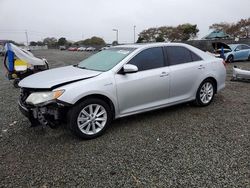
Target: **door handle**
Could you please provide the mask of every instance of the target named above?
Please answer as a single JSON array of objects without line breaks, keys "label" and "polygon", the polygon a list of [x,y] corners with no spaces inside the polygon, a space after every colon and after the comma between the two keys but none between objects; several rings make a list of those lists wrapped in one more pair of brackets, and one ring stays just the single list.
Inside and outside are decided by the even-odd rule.
[{"label": "door handle", "polygon": [[162,72],[160,76],[161,77],[165,77],[169,75],[170,74],[166,72]]},{"label": "door handle", "polygon": [[200,69],[204,69],[206,68],[202,65],[201,65],[197,68]]}]

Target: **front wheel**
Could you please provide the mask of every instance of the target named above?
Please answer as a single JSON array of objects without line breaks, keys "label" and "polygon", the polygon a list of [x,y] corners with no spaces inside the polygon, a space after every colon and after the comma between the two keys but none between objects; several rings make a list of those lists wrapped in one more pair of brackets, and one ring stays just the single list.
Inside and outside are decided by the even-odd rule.
[{"label": "front wheel", "polygon": [[203,81],[200,85],[197,91],[196,96],[195,104],[199,106],[205,106],[209,105],[212,101],[214,97],[215,91],[215,85],[213,81],[209,79],[207,79]]},{"label": "front wheel", "polygon": [[227,62],[229,63],[233,63],[234,59],[233,55],[229,55],[228,59],[227,57]]},{"label": "front wheel", "polygon": [[68,124],[70,128],[71,131],[76,135],[82,138],[87,139],[92,139],[102,135],[111,122],[112,118],[112,115],[111,110],[108,104],[102,100],[100,99],[94,98],[90,98],[83,101],[76,105],[71,109],[69,110],[68,115]]}]

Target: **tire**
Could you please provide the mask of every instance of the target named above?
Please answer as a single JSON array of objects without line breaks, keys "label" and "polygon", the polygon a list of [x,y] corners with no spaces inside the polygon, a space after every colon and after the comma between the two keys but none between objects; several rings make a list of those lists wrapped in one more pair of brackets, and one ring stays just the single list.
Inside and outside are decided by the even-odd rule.
[{"label": "tire", "polygon": [[108,104],[104,101],[100,99],[96,98],[87,98],[87,99],[79,103],[71,108],[68,113],[67,118],[68,126],[70,129],[72,133],[81,138],[86,139],[92,139],[102,135],[110,124],[112,120],[112,113],[110,108]]},{"label": "tire", "polygon": [[13,84],[13,85],[15,88],[19,88],[18,83],[19,85],[20,80],[18,79],[14,79]]},{"label": "tire", "polygon": [[234,59],[233,55],[229,55],[227,59],[228,64],[229,63],[233,63]]},{"label": "tire", "polygon": [[30,127],[36,127],[41,125],[39,121],[38,120],[33,118],[34,117],[28,117],[28,121],[29,120],[31,124],[30,123]]},{"label": "tire", "polygon": [[204,107],[202,106],[208,106],[212,101],[214,97],[215,93],[215,85],[214,81],[210,79],[207,79],[203,81],[200,85],[197,91],[196,96],[195,104],[198,106]]},{"label": "tire", "polygon": [[250,61],[250,56],[249,54],[248,61]]}]

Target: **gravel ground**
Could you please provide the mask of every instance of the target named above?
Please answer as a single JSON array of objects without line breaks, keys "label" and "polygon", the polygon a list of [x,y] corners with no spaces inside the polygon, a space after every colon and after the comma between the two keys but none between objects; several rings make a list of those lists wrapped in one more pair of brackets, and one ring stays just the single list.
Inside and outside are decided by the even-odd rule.
[{"label": "gravel ground", "polygon": [[[195,107],[185,104],[125,118],[114,121],[111,126],[104,135],[96,139],[87,141],[81,140],[71,135],[63,126],[55,130],[29,127],[29,122],[22,116],[17,107],[18,89],[13,88],[12,84],[6,80],[1,71],[0,80],[0,102],[1,106],[0,121],[0,187],[128,187],[250,187],[250,91],[250,83],[230,81],[232,66],[236,64],[250,70],[250,62],[238,62],[227,66],[228,74],[226,88],[216,96],[214,101],[210,106],[203,108]],[[74,64],[89,55],[83,52],[70,52],[53,50],[33,52],[37,56],[47,58],[53,68],[67,64]]]}]

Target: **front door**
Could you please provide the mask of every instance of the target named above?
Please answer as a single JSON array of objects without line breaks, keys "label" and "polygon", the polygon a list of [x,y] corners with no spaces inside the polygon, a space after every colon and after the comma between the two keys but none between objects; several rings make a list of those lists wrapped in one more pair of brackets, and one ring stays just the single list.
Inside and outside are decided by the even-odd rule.
[{"label": "front door", "polygon": [[123,74],[116,74],[115,77],[117,89],[117,98],[119,106],[120,115],[124,115],[138,111],[143,111],[163,104],[167,101],[169,94],[169,68],[165,66],[163,55],[163,51],[161,47],[157,47],[153,48],[147,49],[141,52],[132,59],[129,63],[137,66],[139,71],[135,73]]}]

